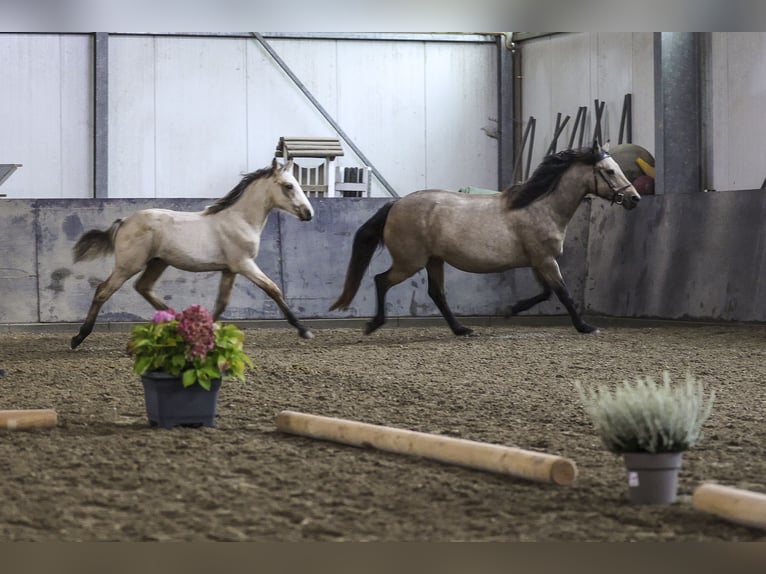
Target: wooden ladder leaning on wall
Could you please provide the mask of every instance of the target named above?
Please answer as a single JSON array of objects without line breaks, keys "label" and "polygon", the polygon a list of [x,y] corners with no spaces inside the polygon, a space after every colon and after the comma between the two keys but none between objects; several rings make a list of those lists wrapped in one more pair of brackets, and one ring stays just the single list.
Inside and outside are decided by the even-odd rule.
[{"label": "wooden ladder leaning on wall", "polygon": [[[294,159],[293,173],[308,197],[370,197],[370,167],[354,168],[343,168],[335,165],[336,158],[345,154],[339,139],[326,137],[280,137],[275,153],[276,158]],[[301,159],[315,160],[313,166],[303,166],[297,161]]]}]

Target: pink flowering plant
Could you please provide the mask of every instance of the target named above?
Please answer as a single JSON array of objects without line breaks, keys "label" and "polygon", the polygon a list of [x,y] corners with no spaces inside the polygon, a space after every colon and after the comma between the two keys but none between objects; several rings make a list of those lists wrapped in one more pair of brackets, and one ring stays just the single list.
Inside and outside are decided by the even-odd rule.
[{"label": "pink flowering plant", "polygon": [[181,376],[184,387],[198,384],[207,390],[211,389],[211,380],[229,376],[243,381],[246,368],[254,365],[244,350],[244,334],[236,326],[213,321],[211,314],[201,306],[193,305],[179,313],[169,309],[156,312],[151,322],[134,327],[128,346],[128,352],[134,356],[134,372],[139,375],[152,371],[161,371],[174,376]]}]

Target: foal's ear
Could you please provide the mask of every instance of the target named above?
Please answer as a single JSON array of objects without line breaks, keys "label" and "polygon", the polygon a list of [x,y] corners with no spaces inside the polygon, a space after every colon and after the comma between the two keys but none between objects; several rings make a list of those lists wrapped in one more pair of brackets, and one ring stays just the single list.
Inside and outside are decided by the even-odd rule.
[{"label": "foal's ear", "polygon": [[602,146],[603,151],[607,152],[608,153],[611,147],[611,143],[610,140],[606,140],[608,141]]},{"label": "foal's ear", "polygon": [[273,158],[271,168],[272,170],[276,170],[280,167],[276,158],[277,157]]},{"label": "foal's ear", "polygon": [[599,147],[598,143],[597,138],[594,138],[593,140],[592,147],[592,151],[594,154],[598,152],[599,151]]},{"label": "foal's ear", "polygon": [[288,172],[292,170],[293,164],[293,158],[289,158],[282,168],[282,170]]}]

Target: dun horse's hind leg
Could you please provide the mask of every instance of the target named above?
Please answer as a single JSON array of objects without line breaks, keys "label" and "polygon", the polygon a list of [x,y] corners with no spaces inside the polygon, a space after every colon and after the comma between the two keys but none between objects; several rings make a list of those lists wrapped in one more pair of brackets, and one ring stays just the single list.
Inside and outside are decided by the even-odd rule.
[{"label": "dun horse's hind leg", "polygon": [[597,328],[583,321],[578,312],[568,289],[565,284],[558,265],[555,259],[551,258],[538,265],[536,269],[544,283],[549,286],[566,308],[576,329],[582,333],[589,333],[598,332]]},{"label": "dun horse's hind leg", "polygon": [[85,320],[79,330],[78,334],[71,339],[71,348],[74,349],[81,344],[86,337],[92,332],[98,313],[103,305],[127,280],[138,272],[138,270],[130,272],[119,271],[115,269],[106,280],[99,285],[96,290],[89,310]]},{"label": "dun horse's hind leg", "polygon": [[230,271],[223,271],[221,278],[213,315],[214,320],[218,319],[228,305],[230,299],[230,295],[236,278],[236,274]]},{"label": "dun horse's hind leg", "polygon": [[447,302],[444,290],[444,262],[440,259],[430,258],[426,266],[428,278],[428,294],[444,317],[454,334],[459,336],[463,336],[472,334],[473,330],[463,325],[456,319]]},{"label": "dun horse's hind leg", "polygon": [[169,265],[160,259],[151,259],[146,268],[135,284],[136,291],[140,294],[157,310],[165,310],[169,307],[160,300],[152,290],[153,286]]},{"label": "dun horse's hind leg", "polygon": [[528,309],[542,302],[547,301],[550,297],[552,290],[546,283],[539,273],[535,269],[535,275],[538,281],[542,286],[544,290],[543,292],[530,298],[521,300],[512,306],[506,315],[506,318],[515,315]]},{"label": "dun horse's hind leg", "polygon": [[385,296],[390,288],[400,283],[411,276],[421,268],[410,269],[404,270],[396,268],[396,263],[386,271],[375,276],[374,280],[376,288],[377,310],[376,315],[366,325],[364,333],[368,335],[375,331],[385,324],[386,320],[385,315]]},{"label": "dun horse's hind leg", "polygon": [[260,288],[275,301],[285,316],[289,324],[298,329],[299,334],[302,338],[311,339],[314,337],[313,333],[297,319],[288,306],[278,286],[267,276],[262,271],[252,260],[247,260],[239,272],[255,283]]}]

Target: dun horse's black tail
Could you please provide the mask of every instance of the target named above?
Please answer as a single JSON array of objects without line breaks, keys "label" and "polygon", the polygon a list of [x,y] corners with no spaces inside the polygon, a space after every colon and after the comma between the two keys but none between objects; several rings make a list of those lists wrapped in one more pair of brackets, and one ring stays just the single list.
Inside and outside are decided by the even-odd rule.
[{"label": "dun horse's black tail", "polygon": [[82,235],[73,248],[73,256],[74,262],[89,260],[108,255],[114,251],[114,239],[118,229],[122,223],[122,219],[116,219],[107,231],[94,229],[88,231]]},{"label": "dun horse's black tail", "polygon": [[347,270],[343,292],[335,303],[331,306],[330,310],[340,309],[344,310],[348,308],[359,288],[362,279],[376,249],[383,241],[383,231],[389,212],[395,201],[386,204],[381,208],[357,230],[354,239],[351,256]]}]

